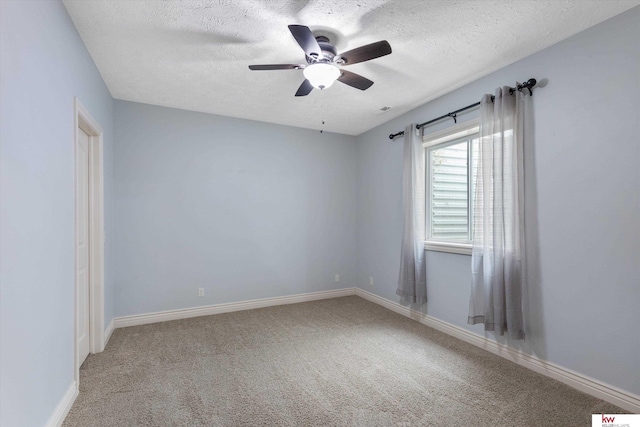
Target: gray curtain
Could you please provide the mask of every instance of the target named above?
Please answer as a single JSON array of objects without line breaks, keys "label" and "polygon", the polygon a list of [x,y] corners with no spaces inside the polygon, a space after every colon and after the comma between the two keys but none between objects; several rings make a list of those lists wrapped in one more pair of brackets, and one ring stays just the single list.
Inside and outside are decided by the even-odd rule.
[{"label": "gray curtain", "polygon": [[424,161],[424,149],[422,143],[421,132],[416,129],[415,124],[411,124],[405,128],[404,135],[403,199],[403,211],[404,227],[401,251],[401,259],[398,288],[396,292],[404,302],[422,304],[427,301],[426,277],[424,243],[425,237],[425,184]]},{"label": "gray curtain", "polygon": [[468,320],[469,324],[483,323],[485,331],[494,331],[503,336],[506,330],[512,339],[524,339],[522,303],[522,290],[524,279],[524,168],[523,155],[524,103],[528,101],[529,96],[517,91],[510,95],[510,87],[497,88],[493,103],[490,95],[483,95],[480,108],[480,135],[477,147],[477,159],[473,176],[473,223],[472,284]]}]

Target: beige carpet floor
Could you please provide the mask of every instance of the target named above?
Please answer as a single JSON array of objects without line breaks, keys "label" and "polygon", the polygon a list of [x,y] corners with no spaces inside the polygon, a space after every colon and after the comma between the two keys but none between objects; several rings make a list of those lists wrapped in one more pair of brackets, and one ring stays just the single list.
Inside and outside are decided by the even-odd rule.
[{"label": "beige carpet floor", "polygon": [[103,353],[89,356],[80,371],[80,393],[63,426],[459,426],[589,426],[592,413],[621,413],[621,409],[369,302],[356,296],[117,329]]}]

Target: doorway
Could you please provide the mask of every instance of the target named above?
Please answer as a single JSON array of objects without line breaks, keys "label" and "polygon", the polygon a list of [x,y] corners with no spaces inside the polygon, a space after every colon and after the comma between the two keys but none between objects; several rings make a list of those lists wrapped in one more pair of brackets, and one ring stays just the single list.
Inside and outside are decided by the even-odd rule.
[{"label": "doorway", "polygon": [[104,349],[104,217],[103,200],[104,196],[103,155],[103,130],[78,99],[74,98],[74,149],[75,232],[75,247],[74,356],[76,387],[79,383],[79,369],[89,353],[98,353]]}]

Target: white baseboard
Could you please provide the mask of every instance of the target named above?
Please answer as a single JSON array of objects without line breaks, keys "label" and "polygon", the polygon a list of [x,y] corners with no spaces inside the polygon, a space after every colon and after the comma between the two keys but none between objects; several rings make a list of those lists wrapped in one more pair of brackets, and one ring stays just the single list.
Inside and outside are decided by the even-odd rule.
[{"label": "white baseboard", "polygon": [[114,330],[115,322],[115,318],[111,320],[104,333],[104,342],[102,348],[104,349],[108,343]]},{"label": "white baseboard", "polygon": [[71,408],[75,400],[78,395],[78,388],[77,384],[74,380],[65,393],[48,420],[45,425],[47,427],[57,427],[61,426],[63,422]]},{"label": "white baseboard", "polygon": [[356,288],[356,295],[370,301],[452,336],[474,345],[541,374],[557,380],[578,390],[616,405],[632,413],[640,413],[640,396],[631,393],[570,370],[515,349],[488,339],[459,327],[414,310],[359,288]]},{"label": "white baseboard", "polygon": [[245,301],[182,309],[119,317],[114,318],[114,324],[115,328],[119,328],[154,323],[217,314],[275,306],[348,296],[356,295],[355,287],[342,289],[316,292],[280,297],[268,298]]}]

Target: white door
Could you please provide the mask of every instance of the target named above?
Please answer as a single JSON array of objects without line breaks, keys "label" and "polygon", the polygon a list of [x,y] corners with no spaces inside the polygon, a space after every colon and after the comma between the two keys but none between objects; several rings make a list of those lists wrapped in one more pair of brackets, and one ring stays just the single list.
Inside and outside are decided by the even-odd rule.
[{"label": "white door", "polygon": [[89,268],[89,151],[89,136],[82,129],[78,128],[78,138],[76,150],[76,210],[76,249],[77,253],[76,284],[78,326],[77,330],[78,356],[78,366],[82,364],[88,355],[90,350],[89,325],[89,279],[90,275]]}]

